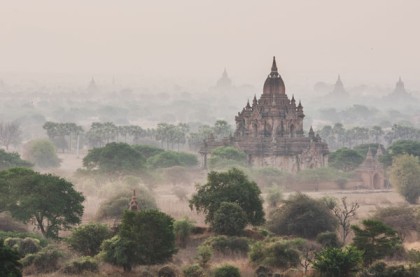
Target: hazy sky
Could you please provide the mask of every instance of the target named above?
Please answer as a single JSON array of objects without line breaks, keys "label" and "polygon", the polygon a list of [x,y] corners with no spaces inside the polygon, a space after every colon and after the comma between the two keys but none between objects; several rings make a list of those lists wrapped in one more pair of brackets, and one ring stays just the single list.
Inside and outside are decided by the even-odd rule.
[{"label": "hazy sky", "polygon": [[414,89],[420,89],[420,0],[353,0],[349,1],[331,0],[248,1],[186,0],[149,1],[133,0],[110,1],[102,0],[38,0],[34,1],[0,0],[0,79],[5,79],[9,76],[63,78],[74,76],[88,79],[92,76],[113,76],[121,80],[143,79],[185,81],[212,82],[222,73],[224,66],[237,84],[246,83],[260,86],[268,73],[273,55],[277,57],[279,68],[287,84],[312,84],[318,80],[333,82],[339,72],[344,82],[354,85],[361,83],[393,85],[400,74]]}]

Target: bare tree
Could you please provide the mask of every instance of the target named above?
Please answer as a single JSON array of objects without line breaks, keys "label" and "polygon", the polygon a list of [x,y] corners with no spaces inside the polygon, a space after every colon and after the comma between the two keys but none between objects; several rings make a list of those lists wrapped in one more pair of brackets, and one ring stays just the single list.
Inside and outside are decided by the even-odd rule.
[{"label": "bare tree", "polygon": [[347,203],[346,198],[347,197],[343,197],[340,202],[342,202],[340,206],[338,204],[333,210],[334,214],[338,220],[339,226],[341,229],[342,244],[344,245],[347,237],[350,232],[351,225],[350,223],[352,218],[356,216],[356,211],[359,207],[359,204],[357,202],[353,202],[349,204]]},{"label": "bare tree", "polygon": [[8,151],[8,149],[11,144],[15,144],[15,145],[19,143],[21,138],[20,139],[21,132],[19,124],[16,122],[1,122],[0,125],[0,144],[6,148]]}]

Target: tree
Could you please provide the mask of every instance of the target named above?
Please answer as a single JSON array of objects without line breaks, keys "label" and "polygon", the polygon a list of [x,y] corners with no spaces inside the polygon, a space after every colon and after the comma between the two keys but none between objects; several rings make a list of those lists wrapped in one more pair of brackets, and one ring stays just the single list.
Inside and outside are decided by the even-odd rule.
[{"label": "tree", "polygon": [[21,270],[22,266],[19,262],[20,258],[18,253],[12,249],[4,245],[4,244],[3,240],[0,240],[0,276],[11,277],[20,277],[22,276],[22,272]]},{"label": "tree", "polygon": [[90,171],[98,170],[105,173],[110,174],[137,173],[145,168],[145,160],[142,154],[137,151],[129,145],[125,143],[119,143],[113,142],[108,144],[104,147],[91,149],[88,153],[83,159],[83,165]]},{"label": "tree", "polygon": [[123,267],[125,271],[130,271],[134,265],[152,265],[166,262],[176,252],[175,243],[175,237],[173,227],[173,219],[169,216],[156,210],[148,210],[139,212],[127,211],[125,212],[120,226],[118,235],[111,239],[104,241],[102,248],[105,261]]},{"label": "tree", "polygon": [[94,256],[99,253],[101,244],[105,240],[111,238],[111,232],[106,225],[102,224],[89,223],[89,224],[82,225],[73,230],[71,234],[67,239],[67,241],[72,248],[80,253],[85,256]]},{"label": "tree", "polygon": [[293,235],[314,240],[318,234],[327,231],[334,231],[337,225],[337,221],[331,213],[331,212],[324,204],[301,193],[297,193],[296,195],[289,197],[289,199],[284,201],[284,204],[274,211],[270,216],[271,218],[267,225],[268,225],[269,230],[277,234],[284,235]]},{"label": "tree", "polygon": [[229,123],[228,123],[224,120],[217,120],[215,123],[213,128],[215,136],[220,139],[225,138],[232,134],[233,131],[232,128]]},{"label": "tree", "polygon": [[5,146],[7,151],[8,149],[11,144],[13,145],[17,145],[20,143],[21,139],[21,132],[20,128],[19,123],[15,122],[0,122],[0,145]]},{"label": "tree", "polygon": [[214,219],[211,225],[213,229],[216,233],[221,234],[233,236],[236,235],[240,235],[247,224],[247,216],[240,206],[236,203],[226,202],[222,202],[218,210],[215,212]]},{"label": "tree", "polygon": [[194,226],[192,221],[187,218],[186,218],[179,220],[175,221],[174,226],[174,230],[177,243],[180,247],[185,248],[190,237],[191,232]]},{"label": "tree", "polygon": [[397,189],[402,196],[411,204],[415,204],[420,196],[420,165],[417,157],[405,154],[394,159],[392,164],[390,178],[391,182]]},{"label": "tree", "polygon": [[395,231],[390,227],[379,221],[373,220],[363,220],[362,225],[363,225],[363,229],[356,225],[352,225],[351,227],[355,234],[353,241],[353,245],[359,250],[363,251],[363,258],[366,265],[370,265],[374,261],[391,255],[395,251],[401,247],[401,240],[396,231]]},{"label": "tree", "polygon": [[5,151],[2,149],[0,149],[0,171],[15,167],[26,167],[28,168],[33,166],[33,164],[27,161],[21,159],[19,154],[17,153],[9,153]]},{"label": "tree", "polygon": [[357,151],[346,148],[341,148],[330,154],[329,159],[329,166],[333,167],[337,169],[345,171],[349,171],[353,170],[359,166],[363,161],[364,157],[357,152]]},{"label": "tree", "polygon": [[350,232],[351,224],[351,218],[355,217],[356,216],[356,212],[359,207],[359,205],[357,202],[353,202],[349,205],[347,202],[346,197],[341,198],[341,206],[335,206],[332,210],[338,221],[339,226],[341,230],[342,245],[344,245],[347,237]]},{"label": "tree", "polygon": [[50,168],[59,167],[61,162],[56,153],[55,146],[49,140],[39,139],[37,140],[33,140],[25,144],[24,149],[23,157],[40,168]]},{"label": "tree", "polygon": [[239,277],[241,276],[238,268],[231,265],[224,265],[215,269],[214,274],[215,277]]},{"label": "tree", "polygon": [[333,277],[340,277],[353,276],[360,268],[362,260],[362,256],[363,252],[354,247],[350,246],[345,248],[326,248],[316,255],[315,260],[313,264],[314,268],[322,274],[326,274],[326,276]]},{"label": "tree", "polygon": [[25,223],[31,222],[47,237],[57,238],[60,230],[67,230],[73,225],[80,223],[83,212],[83,206],[82,204],[85,199],[82,194],[74,190],[73,184],[59,177],[49,174],[40,174],[29,169],[19,168],[14,168],[9,170],[0,172],[0,186],[4,186],[0,191],[6,191],[8,198],[6,205],[6,210],[10,212],[12,217]]},{"label": "tree", "polygon": [[197,165],[198,163],[197,157],[195,155],[183,152],[165,151],[149,158],[147,161],[148,165],[153,168],[166,168],[176,166],[180,166],[193,167]]},{"label": "tree", "polygon": [[247,215],[247,222],[253,225],[261,225],[264,221],[264,213],[262,205],[261,192],[255,182],[250,181],[243,172],[235,168],[233,168],[226,172],[220,172],[211,171],[207,177],[207,183],[197,187],[197,192],[192,197],[190,201],[190,207],[191,209],[195,208],[198,212],[202,212],[206,214],[205,220],[208,224],[214,222],[215,213],[220,207],[223,202],[230,202],[237,203]]},{"label": "tree", "polygon": [[386,166],[390,166],[391,165],[394,158],[401,155],[406,154],[412,155],[416,157],[420,157],[420,141],[415,141],[401,140],[395,142],[390,146],[388,147],[387,151],[381,159],[381,160]]},{"label": "tree", "polygon": [[242,151],[241,151],[234,147],[228,146],[223,146],[215,148],[211,153],[211,156],[209,160],[209,167],[212,168],[220,168],[236,166],[246,166],[246,154]]}]

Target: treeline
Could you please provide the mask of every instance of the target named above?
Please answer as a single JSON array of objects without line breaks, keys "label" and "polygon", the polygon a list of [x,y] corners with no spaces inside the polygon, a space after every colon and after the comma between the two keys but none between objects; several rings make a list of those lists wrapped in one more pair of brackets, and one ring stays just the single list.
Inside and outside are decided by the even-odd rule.
[{"label": "treeline", "polygon": [[357,145],[363,144],[374,143],[389,145],[398,140],[405,140],[420,141],[420,129],[412,127],[394,124],[391,129],[384,129],[379,126],[374,126],[369,128],[363,127],[354,127],[347,130],[341,123],[337,123],[332,126],[327,125],[322,128],[318,132],[321,137],[328,145],[331,151],[332,150],[345,147],[352,148]]},{"label": "treeline", "polygon": [[89,130],[85,131],[82,126],[72,123],[67,123],[47,122],[42,126],[46,131],[49,138],[61,152],[72,152],[84,146],[91,148],[102,147],[111,142],[122,142],[130,144],[151,144],[158,145],[169,150],[173,150],[187,147],[192,150],[197,150],[205,139],[212,135],[216,138],[221,138],[229,136],[233,131],[232,126],[223,120],[217,120],[213,126],[205,125],[198,125],[183,123],[176,124],[161,123],[157,124],[156,128],[142,128],[141,126],[133,125],[118,126],[111,122],[107,122],[103,123],[97,122],[92,123]]}]

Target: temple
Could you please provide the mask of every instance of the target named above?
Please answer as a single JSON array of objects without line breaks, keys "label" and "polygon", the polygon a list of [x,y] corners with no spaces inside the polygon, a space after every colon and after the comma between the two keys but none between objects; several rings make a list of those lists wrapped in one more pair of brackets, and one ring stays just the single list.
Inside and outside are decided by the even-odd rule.
[{"label": "temple", "polygon": [[296,172],[303,169],[325,167],[328,162],[328,147],[326,143],[322,142],[320,137],[311,129],[306,137],[303,128],[303,120],[305,116],[301,102],[297,104],[293,95],[291,99],[287,96],[285,85],[282,78],[278,72],[275,58],[273,58],[271,71],[266,80],[263,87],[263,92],[258,100],[255,95],[251,104],[248,102],[241,112],[239,112],[235,118],[236,124],[236,129],[234,134],[231,138],[227,138],[222,141],[217,141],[211,138],[205,141],[203,147],[199,150],[203,157],[203,165],[206,166],[207,157],[211,155],[211,151],[218,146],[233,146],[243,151],[247,154],[249,165],[262,167],[267,166],[276,167],[289,172]]},{"label": "temple", "polygon": [[381,147],[379,145],[375,155],[374,155],[369,147],[366,157],[364,161],[356,170],[357,176],[360,183],[362,187],[370,189],[382,189],[387,187],[386,185],[387,181],[385,177],[385,171],[383,166],[380,162],[379,159],[383,154]]}]

